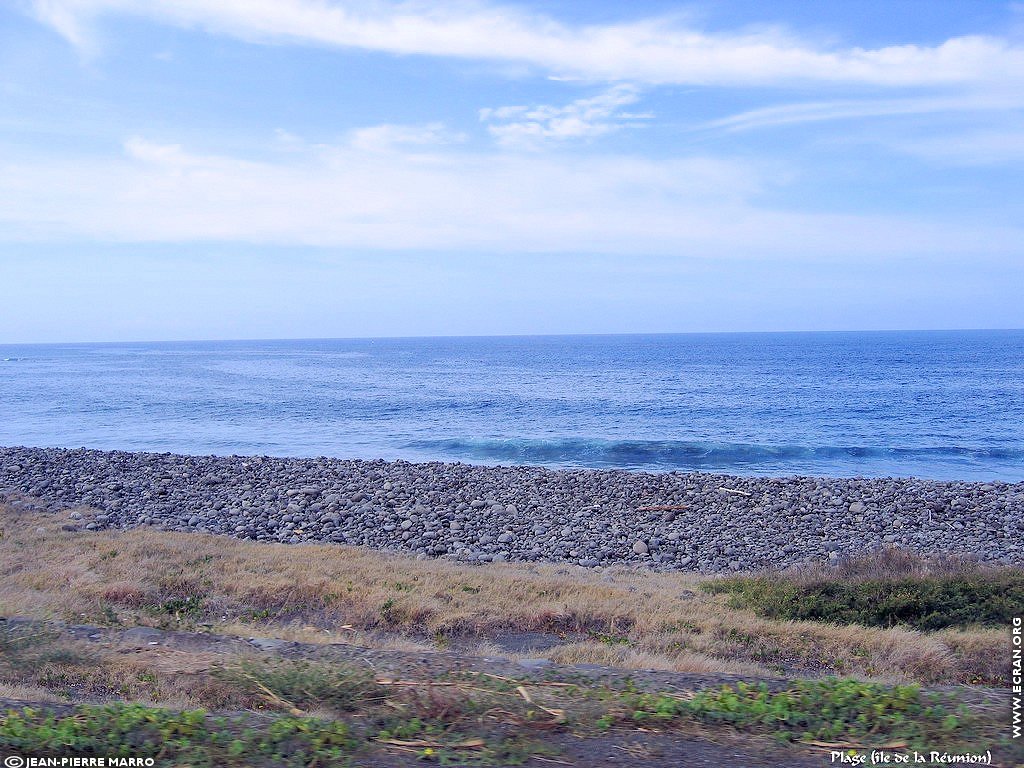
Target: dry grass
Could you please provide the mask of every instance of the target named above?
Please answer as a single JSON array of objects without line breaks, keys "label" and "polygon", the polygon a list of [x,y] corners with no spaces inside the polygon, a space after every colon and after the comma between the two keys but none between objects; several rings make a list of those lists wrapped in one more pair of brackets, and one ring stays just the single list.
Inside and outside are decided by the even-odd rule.
[{"label": "dry grass", "polygon": [[862,555],[840,558],[835,564],[815,563],[789,568],[785,573],[800,583],[814,583],[819,581],[839,579],[856,582],[881,580],[920,579],[935,577],[956,577],[993,571],[995,567],[984,565],[976,559],[963,555],[938,554],[927,558],[893,547],[888,547],[873,552],[869,555]]},{"label": "dry grass", "polygon": [[60,702],[64,700],[55,695],[47,689],[40,686],[30,685],[9,684],[0,682],[0,699],[38,703],[43,702]]},{"label": "dry grass", "polygon": [[1007,644],[1007,631],[992,628],[967,631],[950,629],[939,631],[933,636],[948,649],[966,673],[965,677],[957,681],[970,684],[999,682],[1004,685],[1009,685],[1009,671],[1005,651],[1001,652],[997,649]]},{"label": "dry grass", "polygon": [[[9,652],[0,656],[0,698],[31,702],[34,710],[48,711],[44,703],[114,703],[104,709],[63,708],[60,743],[85,753],[121,748],[125,741],[190,748],[188,763],[228,764],[226,759],[210,760],[194,750],[198,722],[218,726],[218,742],[234,746],[242,734],[234,717],[241,709],[291,717],[280,721],[291,751],[304,734],[322,734],[310,717],[333,724],[369,760],[385,748],[429,745],[435,760],[444,764],[465,764],[463,748],[473,748],[474,765],[519,764],[531,756],[559,754],[541,745],[556,735],[562,743],[601,734],[597,750],[607,751],[610,737],[628,747],[661,730],[729,744],[744,732],[745,740],[773,733],[781,742],[794,739],[785,722],[803,722],[817,740],[867,742],[902,740],[944,748],[981,745],[967,751],[981,751],[994,742],[1005,714],[977,701],[965,706],[952,725],[927,705],[938,700],[911,689],[896,689],[850,681],[797,681],[775,694],[754,687],[710,688],[689,694],[640,692],[628,685],[551,682],[492,675],[452,674],[439,681],[430,675],[397,678],[379,673],[372,664],[277,658],[271,656],[223,653],[212,663],[207,654],[146,647],[126,657],[124,647],[84,644],[21,626],[0,628],[0,641]],[[708,671],[717,665],[714,660],[679,656],[676,666],[664,666],[659,658],[605,643],[582,643],[557,650],[563,662],[597,661],[627,666]],[[33,743],[52,750],[53,725],[32,714],[8,716],[5,733],[23,749]],[[853,703],[859,716],[836,720],[821,713],[841,711]],[[335,764],[337,756],[328,750],[302,764]],[[270,717],[249,720],[253,733],[269,730]],[[178,722],[181,726],[150,732],[145,724]],[[216,712],[219,718],[196,717],[196,708]],[[783,713],[777,718],[764,719],[764,706]],[[38,723],[43,729],[24,729],[25,721]],[[179,710],[194,710],[176,721]]]},{"label": "dry grass", "polygon": [[903,681],[972,682],[999,679],[993,660],[1004,645],[1000,633],[986,630],[930,633],[760,619],[748,611],[726,608],[724,597],[701,593],[699,576],[624,570],[595,571],[552,565],[498,564],[471,566],[444,561],[418,561],[408,557],[337,545],[289,545],[248,542],[209,535],[135,530],[122,532],[72,533],[59,530],[66,517],[0,510],[0,613],[106,624],[205,627],[219,632],[280,637],[311,642],[393,643],[400,651],[442,646],[448,637],[498,638],[505,631],[539,630],[567,634],[570,643],[547,654],[559,659],[663,669],[756,673],[828,672]]},{"label": "dry grass", "polygon": [[764,676],[764,668],[756,664],[729,661],[690,651],[666,652],[645,651],[623,645],[610,645],[598,642],[580,642],[553,648],[549,656],[553,662],[566,665],[589,664],[637,670],[658,670],[702,674],[724,674]]},{"label": "dry grass", "polygon": [[0,697],[38,701],[118,700],[147,703],[159,702],[172,706],[248,705],[230,690],[216,684],[206,673],[218,663],[218,658],[208,653],[191,653],[162,648],[146,648],[126,653],[58,636],[54,633],[32,629],[14,628],[0,630]]}]

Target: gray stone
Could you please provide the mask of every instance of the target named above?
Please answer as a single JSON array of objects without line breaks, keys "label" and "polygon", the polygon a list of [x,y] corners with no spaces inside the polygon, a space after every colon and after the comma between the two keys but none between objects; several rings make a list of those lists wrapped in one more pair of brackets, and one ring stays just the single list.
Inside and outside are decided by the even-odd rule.
[{"label": "gray stone", "polygon": [[552,666],[553,662],[548,659],[542,658],[524,658],[526,659],[521,659],[517,662],[518,666],[530,671],[538,671],[546,668]]},{"label": "gray stone", "polygon": [[120,635],[121,640],[126,643],[148,644],[157,643],[163,640],[165,633],[157,629],[146,627],[136,627],[123,631]]},{"label": "gray stone", "polygon": [[254,638],[249,638],[248,643],[260,650],[265,651],[276,651],[280,650],[289,644],[289,641],[277,638]]}]

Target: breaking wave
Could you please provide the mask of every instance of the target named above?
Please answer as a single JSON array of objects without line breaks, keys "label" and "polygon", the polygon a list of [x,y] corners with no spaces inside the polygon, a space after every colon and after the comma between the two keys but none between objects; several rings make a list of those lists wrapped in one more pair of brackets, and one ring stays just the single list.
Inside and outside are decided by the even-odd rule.
[{"label": "breaking wave", "polygon": [[847,467],[860,464],[868,466],[880,461],[890,465],[989,463],[994,460],[1002,462],[1024,462],[1024,450],[998,447],[983,448],[951,446],[929,447],[895,447],[760,445],[716,442],[657,440],[611,440],[568,438],[540,439],[456,439],[418,440],[404,444],[404,448],[473,461],[543,465],[667,470],[706,469],[769,471],[782,466],[820,469],[826,466]]}]

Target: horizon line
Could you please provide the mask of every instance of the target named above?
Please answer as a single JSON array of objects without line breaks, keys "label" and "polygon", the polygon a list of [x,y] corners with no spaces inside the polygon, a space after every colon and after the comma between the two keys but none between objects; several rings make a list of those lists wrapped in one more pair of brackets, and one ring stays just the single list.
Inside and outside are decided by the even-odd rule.
[{"label": "horizon line", "polygon": [[136,339],[116,340],[0,342],[0,346],[68,346],[142,344],[250,343],[272,342],[375,341],[405,340],[552,338],[580,338],[658,336],[769,335],[930,333],[999,332],[1024,332],[1024,327],[1008,328],[930,328],[770,330],[717,331],[596,332],[582,333],[520,333],[498,334],[443,334],[356,336],[214,338],[198,339]]}]

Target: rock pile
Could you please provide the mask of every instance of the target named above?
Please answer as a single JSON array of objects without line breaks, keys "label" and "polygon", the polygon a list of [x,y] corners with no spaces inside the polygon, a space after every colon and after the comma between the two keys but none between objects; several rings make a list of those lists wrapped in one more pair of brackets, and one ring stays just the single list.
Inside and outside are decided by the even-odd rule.
[{"label": "rock pile", "polygon": [[205,532],[273,542],[335,542],[471,561],[563,561],[591,567],[626,561],[666,569],[717,572],[786,565],[855,554],[890,545],[927,553],[966,553],[991,561],[1024,563],[1024,484],[945,482],[912,479],[759,478],[683,472],[655,474],[622,471],[558,470],[522,466],[490,467],[451,463],[413,463],[316,458],[224,457],[32,448],[0,448],[0,499],[26,493],[54,509],[89,507],[65,527],[86,529],[155,526],[168,530]]}]

